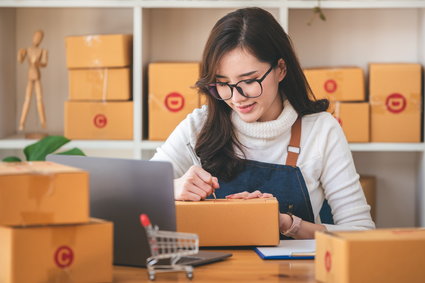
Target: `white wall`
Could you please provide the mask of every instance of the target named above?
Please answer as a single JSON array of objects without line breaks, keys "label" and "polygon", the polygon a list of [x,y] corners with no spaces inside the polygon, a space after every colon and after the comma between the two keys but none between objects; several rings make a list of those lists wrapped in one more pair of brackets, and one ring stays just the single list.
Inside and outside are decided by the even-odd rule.
[{"label": "white wall", "polygon": [[306,25],[312,14],[311,10],[301,10],[290,10],[289,17],[289,33],[292,39],[303,67],[330,66],[342,66],[353,65],[361,67],[366,71],[368,62],[418,62],[418,9],[323,9],[327,20],[323,21],[316,19],[311,26]]},{"label": "white wall", "polygon": [[[149,47],[150,53],[150,62],[163,61],[200,61],[202,56],[203,49],[210,32],[217,20],[228,13],[235,10],[234,8],[209,9],[187,8],[177,9],[151,9],[149,25],[150,25],[150,43]],[[278,20],[279,18],[279,13],[278,9],[268,9]]]}]

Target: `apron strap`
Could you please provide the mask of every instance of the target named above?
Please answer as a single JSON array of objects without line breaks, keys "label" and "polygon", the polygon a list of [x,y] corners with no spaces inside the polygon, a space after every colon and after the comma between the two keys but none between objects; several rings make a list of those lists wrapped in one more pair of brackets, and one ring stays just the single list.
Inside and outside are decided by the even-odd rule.
[{"label": "apron strap", "polygon": [[289,144],[287,149],[288,153],[286,163],[286,165],[294,167],[296,167],[298,157],[300,153],[300,149],[301,127],[301,119],[302,119],[299,115],[297,119],[294,123],[291,128],[291,136]]}]

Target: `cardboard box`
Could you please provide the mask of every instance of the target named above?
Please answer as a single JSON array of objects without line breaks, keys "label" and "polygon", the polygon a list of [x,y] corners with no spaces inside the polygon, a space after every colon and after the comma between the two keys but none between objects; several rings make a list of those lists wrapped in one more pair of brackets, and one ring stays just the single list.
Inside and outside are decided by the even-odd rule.
[{"label": "cardboard box", "polygon": [[78,223],[87,222],[89,219],[89,180],[88,173],[82,170],[50,162],[33,162],[0,163],[0,225],[34,225],[41,224]]},{"label": "cardboard box", "polygon": [[363,189],[364,194],[367,202],[371,207],[370,213],[371,213],[372,220],[375,221],[376,219],[376,177],[372,176],[360,176],[360,183]]},{"label": "cardboard box", "polygon": [[369,82],[371,110],[371,142],[421,142],[422,100],[422,92],[421,88],[422,78],[421,64],[409,64],[369,64],[369,73],[370,77]]},{"label": "cardboard box", "polygon": [[236,200],[225,199],[209,200],[194,202],[176,201],[176,209],[177,231],[182,232],[196,233],[199,237],[200,246],[250,246],[279,245],[279,216],[278,201],[274,198],[268,199]]},{"label": "cardboard box", "polygon": [[89,223],[76,225],[63,225],[20,227],[12,227],[0,226],[0,278],[0,282],[16,283],[29,282],[112,282],[113,256],[113,227],[112,222],[94,220]]},{"label": "cardboard box", "polygon": [[153,63],[149,65],[149,92],[148,96],[149,114],[149,140],[165,140],[183,119],[196,108],[200,107],[200,98],[197,90],[193,87],[198,79],[199,75],[199,63]]},{"label": "cardboard box", "polygon": [[126,67],[131,65],[132,59],[132,35],[122,34],[108,34],[106,35],[67,36],[65,40],[66,50],[67,67],[70,69],[75,68],[121,67]]},{"label": "cardboard box", "polygon": [[69,100],[87,100],[91,101],[98,100],[106,101],[123,100],[127,100],[131,99],[130,70],[129,68],[100,68],[96,69],[77,69],[69,70],[68,74],[69,80]]},{"label": "cardboard box", "polygon": [[419,283],[424,282],[425,274],[425,229],[412,229],[388,229],[348,232],[316,232],[315,276],[317,281],[331,283],[375,283],[379,282],[392,283],[408,282],[411,283]]},{"label": "cardboard box", "polygon": [[85,102],[67,101],[65,104],[65,136],[70,139],[97,139],[120,140],[130,140],[133,136],[133,102]]},{"label": "cardboard box", "polygon": [[364,74],[362,69],[357,67],[343,67],[341,68],[319,68],[305,69],[304,73],[311,88],[314,94],[317,99],[327,98],[331,101],[365,101],[365,93]]},{"label": "cardboard box", "polygon": [[365,102],[332,102],[330,107],[328,111],[331,112],[340,124],[344,132],[348,142],[370,142],[370,112],[369,103]]}]

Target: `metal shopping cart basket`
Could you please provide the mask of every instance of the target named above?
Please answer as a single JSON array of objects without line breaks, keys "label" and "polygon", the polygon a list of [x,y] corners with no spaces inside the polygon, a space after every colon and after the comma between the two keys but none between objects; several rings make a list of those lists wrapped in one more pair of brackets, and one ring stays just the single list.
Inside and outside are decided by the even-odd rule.
[{"label": "metal shopping cart basket", "polygon": [[[141,223],[145,229],[147,236],[151,252],[151,256],[147,260],[147,267],[150,280],[155,280],[155,272],[164,272],[185,271],[187,278],[192,279],[193,277],[193,267],[189,265],[179,264],[178,262],[182,256],[192,255],[198,253],[199,249],[199,239],[197,234],[168,231],[160,231],[157,226],[152,226],[148,217],[146,214],[141,214],[140,219]],[[162,259],[169,259],[169,264],[156,264]]]}]

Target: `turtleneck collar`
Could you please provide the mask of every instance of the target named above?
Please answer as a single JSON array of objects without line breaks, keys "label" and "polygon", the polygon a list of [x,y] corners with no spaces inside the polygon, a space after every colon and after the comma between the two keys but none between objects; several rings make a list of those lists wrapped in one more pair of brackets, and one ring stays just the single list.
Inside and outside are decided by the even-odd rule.
[{"label": "turtleneck collar", "polygon": [[294,108],[292,106],[287,99],[283,103],[283,110],[276,120],[261,122],[253,122],[249,123],[242,120],[236,112],[232,112],[231,118],[236,131],[243,135],[247,137],[267,139],[273,138],[281,135],[286,132],[290,130],[298,115]]}]

